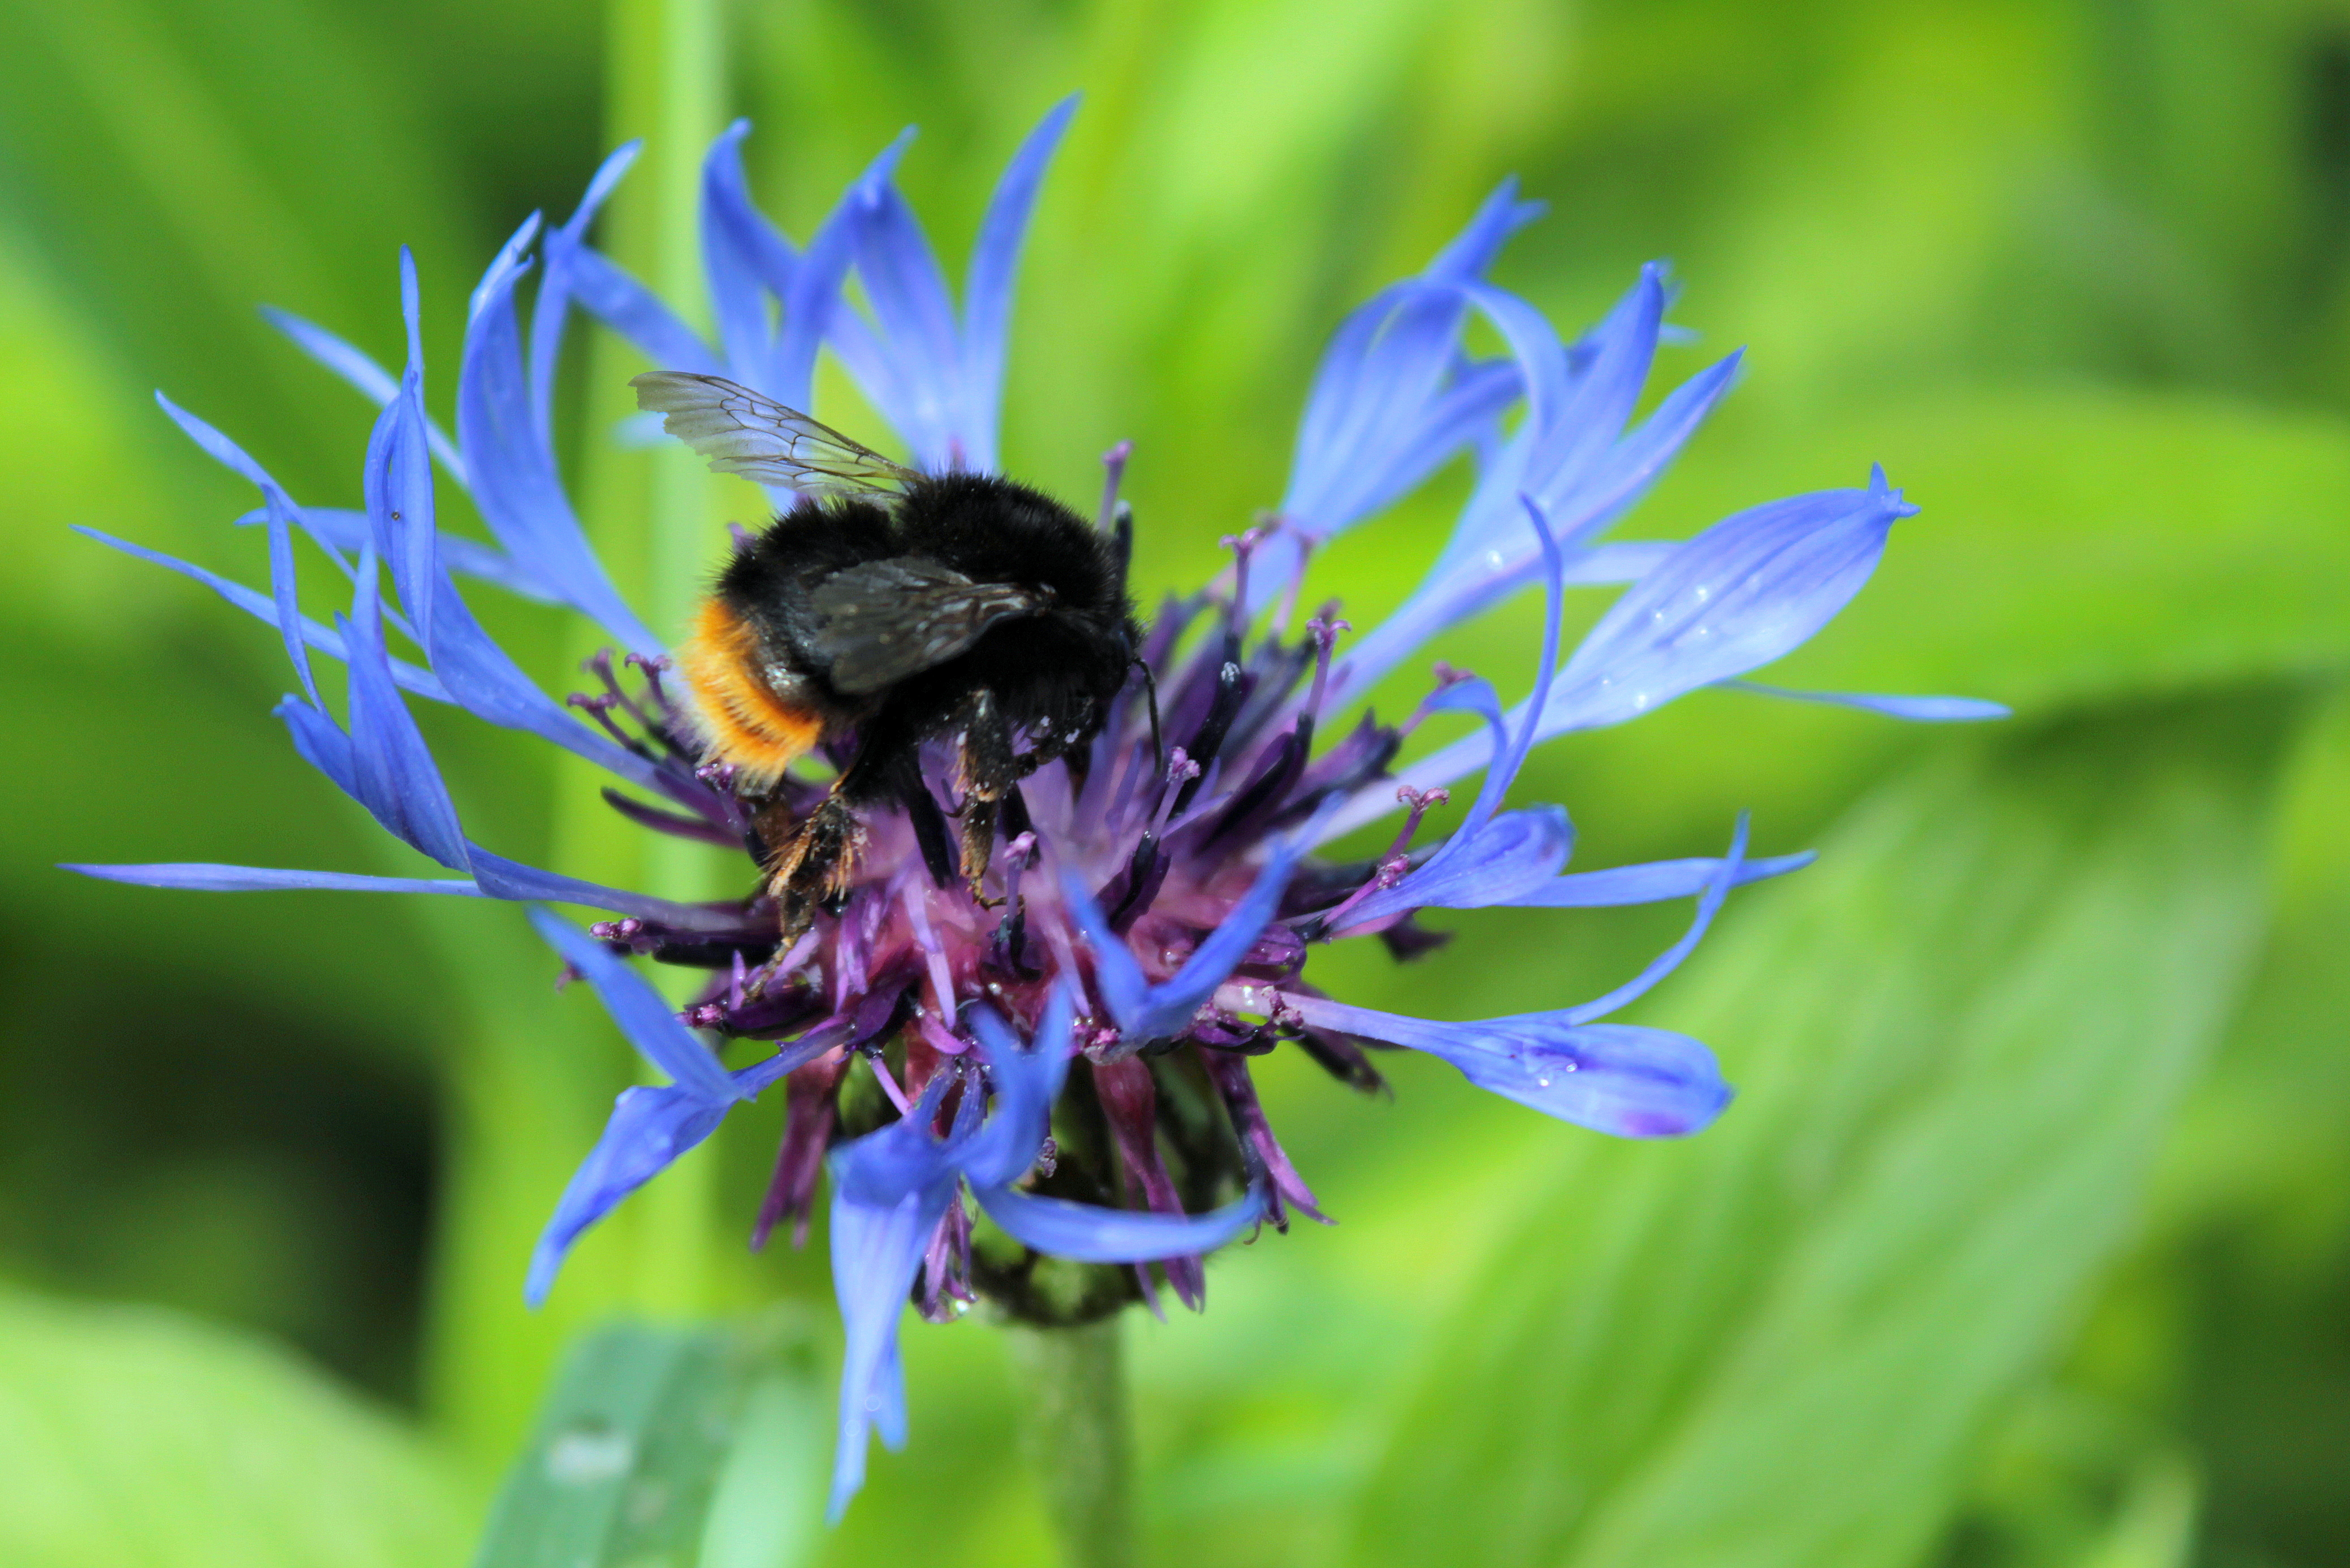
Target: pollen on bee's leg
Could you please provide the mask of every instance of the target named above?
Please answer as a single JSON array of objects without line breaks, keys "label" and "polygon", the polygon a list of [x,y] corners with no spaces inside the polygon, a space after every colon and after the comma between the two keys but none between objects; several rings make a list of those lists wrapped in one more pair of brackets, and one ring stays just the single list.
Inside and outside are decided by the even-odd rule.
[{"label": "pollen on bee's leg", "polygon": [[965,798],[965,811],[960,824],[962,872],[973,900],[986,906],[982,885],[993,861],[1000,805],[997,799],[975,791]]},{"label": "pollen on bee's leg", "polygon": [[862,825],[837,789],[819,803],[801,824],[770,871],[767,891],[777,904],[783,942],[792,945],[811,928],[817,913],[848,890],[864,837]]}]

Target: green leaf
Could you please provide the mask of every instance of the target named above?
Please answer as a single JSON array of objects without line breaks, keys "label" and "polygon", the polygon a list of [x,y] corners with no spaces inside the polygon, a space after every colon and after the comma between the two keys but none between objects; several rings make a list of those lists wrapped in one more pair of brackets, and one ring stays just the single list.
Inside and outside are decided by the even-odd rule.
[{"label": "green leaf", "polygon": [[1817,870],[1749,898],[1687,987],[1667,989],[1648,1016],[1711,1041],[1744,1092],[1714,1130],[1678,1147],[1576,1139],[1460,1308],[1364,1497],[1352,1560],[1371,1563],[1742,1565],[1906,1563],[1940,1524],[2000,1403],[2057,1349],[2085,1285],[2123,1240],[2176,1102],[2228,1014],[2262,927],[2259,836],[2283,704],[2238,699],[2142,711],[1989,742],[1972,763],[1945,762],[1887,788],[1835,833]]},{"label": "green leaf", "polygon": [[313,1370],[262,1343],[160,1309],[64,1303],[0,1291],[0,1561],[25,1568],[440,1568],[461,1553],[468,1521],[437,1456],[395,1421],[364,1406]]},{"label": "green leaf", "polygon": [[510,1474],[494,1510],[474,1568],[791,1568],[808,1560],[822,1538],[824,1480],[829,1456],[829,1405],[806,1334],[781,1319],[766,1319],[741,1327],[676,1327],[625,1323],[600,1329],[577,1346],[549,1398],[537,1432]]}]

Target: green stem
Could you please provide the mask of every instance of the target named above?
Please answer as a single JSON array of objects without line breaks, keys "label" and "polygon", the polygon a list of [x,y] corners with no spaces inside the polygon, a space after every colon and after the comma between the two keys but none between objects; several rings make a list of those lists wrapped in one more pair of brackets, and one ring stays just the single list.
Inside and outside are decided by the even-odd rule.
[{"label": "green stem", "polygon": [[[701,157],[723,121],[724,78],[719,0],[612,0],[608,15],[608,140],[645,139],[645,152],[612,200],[601,240],[620,265],[646,279],[687,323],[699,326],[706,316],[697,222]],[[646,454],[616,452],[603,435],[633,404],[625,381],[638,368],[632,351],[606,333],[594,338],[585,516],[592,536],[619,581],[631,584],[654,631],[674,641],[705,574],[715,532],[710,479],[691,453],[671,443]],[[714,1165],[707,1147],[686,1157],[638,1196],[623,1221],[633,1254],[629,1298],[639,1309],[661,1314],[691,1315],[713,1305]],[[618,856],[629,885],[684,900],[718,896],[713,858],[706,848],[627,829],[623,844],[610,838],[617,825],[591,786],[570,775],[562,781],[557,807],[570,839],[599,859]]]},{"label": "green stem", "polygon": [[1024,1386],[1022,1436],[1063,1545],[1065,1568],[1130,1568],[1136,1560],[1133,1519],[1132,1441],[1122,1354],[1122,1315],[1082,1326],[1044,1329],[1015,1326],[1006,1330]]}]

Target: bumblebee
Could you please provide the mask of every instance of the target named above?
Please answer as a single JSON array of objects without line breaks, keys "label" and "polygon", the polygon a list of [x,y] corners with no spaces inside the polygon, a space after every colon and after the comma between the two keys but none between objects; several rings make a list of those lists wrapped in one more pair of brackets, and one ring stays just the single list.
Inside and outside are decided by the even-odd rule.
[{"label": "bumblebee", "polygon": [[[925,742],[945,739],[954,746],[961,875],[977,898],[1002,822],[1025,826],[1018,781],[1090,742],[1128,680],[1142,635],[1127,593],[1129,529],[1104,533],[1038,490],[991,474],[920,472],[893,462],[805,415],[722,378],[665,370],[634,378],[639,403],[719,471],[797,492],[800,499],[738,548],[697,614],[678,661],[691,692],[704,761],[733,766],[737,793],[751,804],[786,945],[846,888],[863,835],[858,812],[892,804],[906,808],[935,877],[948,880],[945,822],[920,769]],[[787,805],[785,770],[819,748],[842,766],[827,794],[803,813]]]}]

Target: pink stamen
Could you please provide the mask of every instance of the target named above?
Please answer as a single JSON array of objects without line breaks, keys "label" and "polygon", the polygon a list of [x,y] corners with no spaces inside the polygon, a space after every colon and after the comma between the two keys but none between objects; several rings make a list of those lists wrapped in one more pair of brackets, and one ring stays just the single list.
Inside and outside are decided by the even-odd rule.
[{"label": "pink stamen", "polygon": [[1316,668],[1303,713],[1309,720],[1318,720],[1327,688],[1334,648],[1339,632],[1353,629],[1351,623],[1336,618],[1337,601],[1332,600],[1307,624],[1306,631],[1316,646]]},{"label": "pink stamen", "polygon": [[942,1017],[955,1017],[957,1007],[951,967],[931,924],[927,912],[928,888],[923,883],[909,880],[901,897],[919,947],[925,955],[933,1006]]},{"label": "pink stamen", "polygon": [[958,1057],[969,1050],[969,1043],[950,1032],[930,1010],[922,1009],[917,1014],[917,1026],[923,1038],[943,1055]]},{"label": "pink stamen", "polygon": [[611,709],[619,704],[619,699],[611,694],[590,695],[573,691],[566,698],[567,705],[588,712],[615,742],[639,756],[650,756],[650,750],[643,742],[621,730],[610,717]]},{"label": "pink stamen", "polygon": [[1128,440],[1118,442],[1105,452],[1101,460],[1106,472],[1105,484],[1097,523],[1097,530],[1106,535],[1111,533],[1117,521],[1118,496],[1123,475],[1133,449],[1133,441]]},{"label": "pink stamen", "polygon": [[1389,858],[1403,853],[1427,812],[1436,806],[1448,804],[1451,798],[1449,789],[1439,785],[1423,793],[1407,784],[1398,788],[1397,798],[1409,810],[1407,820],[1387,852]]},{"label": "pink stamen", "polygon": [[671,668],[670,658],[662,655],[649,656],[631,651],[626,657],[626,663],[641,672],[650,694],[665,714],[674,712],[674,705],[670,700],[661,679],[662,673]]},{"label": "pink stamen", "polygon": [[1171,751],[1166,774],[1165,785],[1148,830],[1154,833],[1161,831],[1185,784],[1201,776],[1203,769],[1179,747]]},{"label": "pink stamen", "polygon": [[1408,736],[1434,711],[1430,705],[1435,696],[1453,686],[1476,678],[1473,671],[1463,670],[1440,660],[1432,666],[1436,687],[1399,728],[1399,735]]},{"label": "pink stamen", "polygon": [[1179,816],[1173,818],[1159,831],[1162,838],[1171,836],[1211,809],[1220,809],[1225,802],[1216,794],[1217,786],[1224,763],[1223,757],[1219,756],[1209,764],[1200,788],[1195,793],[1191,805]]},{"label": "pink stamen", "polygon": [[1245,630],[1245,618],[1248,597],[1248,565],[1254,549],[1273,532],[1270,526],[1260,524],[1238,535],[1220,536],[1220,545],[1234,553],[1233,575],[1234,587],[1228,613],[1229,634],[1237,641]]},{"label": "pink stamen", "polygon": [[866,1058],[882,1088],[902,1116],[910,1115],[911,1103],[879,1054],[876,1053],[868,1054]]},{"label": "pink stamen", "polygon": [[1343,917],[1357,904],[1376,892],[1385,891],[1399,883],[1409,866],[1408,857],[1399,855],[1388,858],[1378,866],[1374,875],[1339,905],[1322,918],[1326,941],[1337,932]]},{"label": "pink stamen", "polygon": [[[665,723],[653,718],[630,699],[623,688],[615,670],[610,649],[600,649],[583,664],[583,669],[596,675],[605,685],[612,701],[649,734],[658,736],[665,733]],[[629,656],[631,663],[637,661],[634,654]]]},{"label": "pink stamen", "polygon": [[1004,898],[1007,906],[1017,905],[1020,881],[1035,849],[1036,836],[1033,831],[1026,831],[1017,836],[1003,846],[1006,861],[1003,875],[1005,888]]}]

